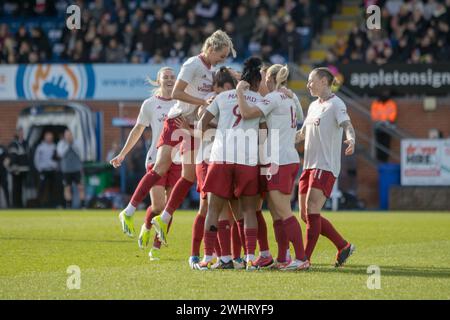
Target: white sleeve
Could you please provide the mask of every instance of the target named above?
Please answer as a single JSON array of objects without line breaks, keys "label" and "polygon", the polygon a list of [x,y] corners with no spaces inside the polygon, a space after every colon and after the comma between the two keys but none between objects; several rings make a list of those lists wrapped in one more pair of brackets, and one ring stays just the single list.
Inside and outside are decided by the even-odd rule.
[{"label": "white sleeve", "polygon": [[296,94],[294,94],[293,99],[295,103],[296,107],[296,112],[297,122],[302,123],[304,120],[304,116],[300,101],[299,100]]},{"label": "white sleeve", "polygon": [[333,110],[337,123],[338,127],[339,126],[345,121],[346,121],[350,120],[349,115],[348,116],[346,105],[342,102],[338,102],[340,103],[333,104]]},{"label": "white sleeve", "polygon": [[147,100],[142,103],[138,117],[136,123],[147,127],[150,125],[151,121],[151,112],[146,112],[146,108],[145,107],[148,103],[148,101]]},{"label": "white sleeve", "polygon": [[206,109],[209,112],[214,115],[214,117],[218,118],[219,112],[218,97],[216,97],[213,101]]},{"label": "white sleeve", "polygon": [[196,73],[197,67],[195,63],[195,60],[190,60],[192,61],[187,62],[184,64],[182,66],[179,74],[177,80],[182,80],[187,83],[188,83],[192,82],[195,77]]},{"label": "white sleeve", "polygon": [[267,97],[261,100],[256,103],[256,107],[261,110],[262,113],[263,111],[264,116],[266,116],[276,108],[278,101],[272,97],[271,98]]}]

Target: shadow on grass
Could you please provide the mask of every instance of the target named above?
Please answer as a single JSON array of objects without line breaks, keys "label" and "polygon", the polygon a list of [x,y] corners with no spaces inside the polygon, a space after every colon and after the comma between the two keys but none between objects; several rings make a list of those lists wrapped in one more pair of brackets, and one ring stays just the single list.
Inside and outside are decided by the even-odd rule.
[{"label": "shadow on grass", "polygon": [[[435,278],[450,278],[450,268],[434,267],[423,267],[401,266],[397,266],[379,265],[380,271],[382,276],[393,276],[412,277]],[[331,273],[354,274],[367,275],[367,269],[370,265],[354,265],[350,264],[345,266],[341,268],[335,268],[329,265],[325,264],[314,264],[311,270],[312,272]]]}]

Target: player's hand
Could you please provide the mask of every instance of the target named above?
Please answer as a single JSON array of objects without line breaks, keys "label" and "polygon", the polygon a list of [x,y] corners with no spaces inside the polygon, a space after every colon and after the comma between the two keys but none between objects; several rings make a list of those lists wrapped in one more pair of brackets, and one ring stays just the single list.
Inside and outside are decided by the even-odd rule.
[{"label": "player's hand", "polygon": [[355,149],[355,141],[353,139],[349,139],[344,141],[344,143],[348,145],[348,146],[345,151],[345,155],[348,156],[353,154]]},{"label": "player's hand", "polygon": [[297,144],[304,140],[304,136],[303,135],[302,130],[298,130],[296,133],[295,140],[295,144]]},{"label": "player's hand", "polygon": [[237,71],[231,68],[228,68],[228,70],[231,75],[236,81],[240,81],[241,77],[241,73],[240,73]]},{"label": "player's hand", "polygon": [[241,91],[242,92],[249,89],[250,88],[250,84],[248,82],[241,80],[238,84],[236,88],[237,91]]},{"label": "player's hand", "polygon": [[189,130],[190,128],[190,126],[187,120],[183,117],[177,117],[175,120],[175,122],[178,128],[180,129],[184,129]]},{"label": "player's hand", "polygon": [[206,100],[207,104],[210,105],[212,103],[216,96],[215,95]]},{"label": "player's hand", "polygon": [[118,155],[110,161],[110,163],[114,168],[118,168],[122,163],[125,158],[126,157],[120,154]]},{"label": "player's hand", "polygon": [[294,95],[293,91],[285,87],[282,87],[278,90],[287,96],[292,99],[294,96]]}]

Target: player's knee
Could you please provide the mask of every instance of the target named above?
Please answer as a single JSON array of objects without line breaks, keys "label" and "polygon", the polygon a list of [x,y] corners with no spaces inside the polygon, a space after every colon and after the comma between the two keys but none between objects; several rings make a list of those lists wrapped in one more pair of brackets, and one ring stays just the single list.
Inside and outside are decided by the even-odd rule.
[{"label": "player's knee", "polygon": [[306,211],[305,215],[307,214],[314,213],[318,213],[320,210],[318,203],[314,200],[310,199],[306,202]]},{"label": "player's knee", "polygon": [[300,216],[302,220],[302,221],[306,223],[307,222],[306,215],[307,215],[306,208],[304,210],[303,208],[300,212]]},{"label": "player's knee", "polygon": [[155,215],[159,215],[164,209],[164,205],[158,204],[152,204],[152,211]]},{"label": "player's knee", "polygon": [[154,166],[152,170],[152,171],[156,172],[159,176],[161,176],[165,175],[168,170],[169,170],[171,163],[167,161],[168,162],[157,162]]}]

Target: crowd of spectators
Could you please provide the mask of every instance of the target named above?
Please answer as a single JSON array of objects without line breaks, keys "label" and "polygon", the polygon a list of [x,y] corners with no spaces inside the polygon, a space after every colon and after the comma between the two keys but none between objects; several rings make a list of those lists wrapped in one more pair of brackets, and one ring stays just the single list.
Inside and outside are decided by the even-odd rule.
[{"label": "crowd of spectators", "polygon": [[[32,0],[18,1],[4,0],[0,11],[0,63],[28,63],[56,61],[121,63],[126,62],[138,63],[181,62],[187,57],[198,53],[204,39],[217,29],[223,29],[231,36],[237,50],[239,61],[252,53],[274,62],[300,61],[301,51],[308,47],[314,34],[321,31],[322,23],[335,12],[340,0],[250,0],[246,1],[234,0],[201,0],[197,1],[181,0],[92,0],[88,1],[46,0]],[[71,4],[77,4],[81,10],[81,30],[70,30],[65,27],[66,9]],[[45,32],[40,25],[30,27],[26,20],[37,18],[51,19],[57,27],[51,28]],[[20,16],[25,23],[16,30],[10,30],[10,24],[3,22],[1,18]]]},{"label": "crowd of spectators", "polygon": [[365,6],[376,4],[381,8],[381,29],[367,30],[365,19],[360,26],[356,26],[351,30],[347,40],[341,36],[328,53],[324,62],[329,65],[336,63],[361,63],[381,65],[387,63],[432,63],[442,61],[447,61],[450,56],[450,0],[379,0],[377,1],[364,1]]}]

